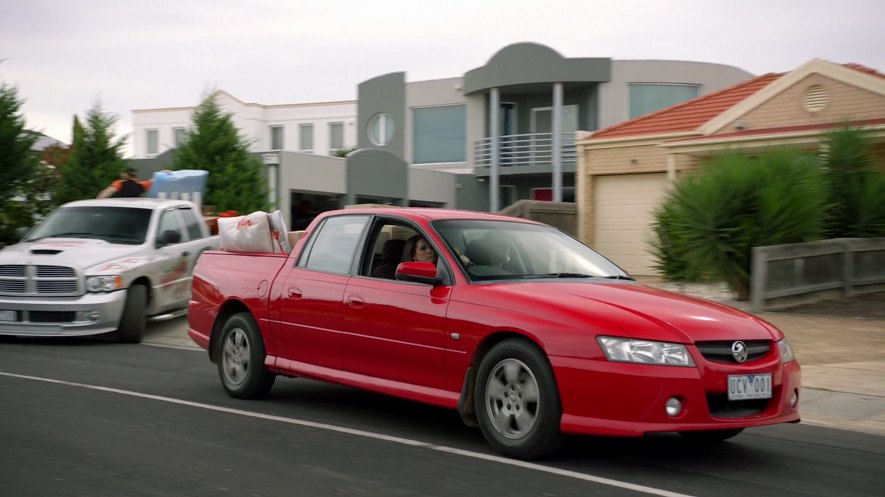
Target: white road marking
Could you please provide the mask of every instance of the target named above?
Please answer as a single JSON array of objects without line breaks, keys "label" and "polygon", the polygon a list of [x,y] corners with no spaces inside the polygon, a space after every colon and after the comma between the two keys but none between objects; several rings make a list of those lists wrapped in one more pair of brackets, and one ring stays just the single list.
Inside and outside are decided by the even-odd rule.
[{"label": "white road marking", "polygon": [[505,457],[480,453],[393,436],[310,421],[253,412],[143,393],[120,389],[33,376],[16,374],[0,371],[0,376],[43,382],[154,400],[208,410],[319,429],[395,443],[408,446],[416,447],[524,468],[556,475],[664,497],[692,497],[687,495],[573,471],[560,469],[529,462],[505,458]]}]

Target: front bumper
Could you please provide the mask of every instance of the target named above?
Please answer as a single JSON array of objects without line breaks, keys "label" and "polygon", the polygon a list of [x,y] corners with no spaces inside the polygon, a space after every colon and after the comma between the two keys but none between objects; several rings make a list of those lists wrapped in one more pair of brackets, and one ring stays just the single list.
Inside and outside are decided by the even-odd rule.
[{"label": "front bumper", "polygon": [[[801,369],[797,361],[783,364],[773,355],[769,359],[741,365],[699,363],[697,367],[656,366],[562,357],[550,357],[559,387],[563,413],[560,427],[563,432],[615,436],[641,436],[647,433],[737,429],[799,421],[798,402],[791,406],[791,397],[800,393]],[[761,401],[727,402],[727,377],[731,374],[755,374],[772,373],[772,398]],[[666,401],[675,397],[682,403],[682,413],[670,417],[665,410]]]},{"label": "front bumper", "polygon": [[29,336],[78,336],[99,334],[115,331],[118,327],[123,311],[127,294],[124,289],[109,293],[90,293],[77,297],[41,298],[22,298],[0,297],[0,311],[15,311],[15,321],[0,321],[0,335]]}]

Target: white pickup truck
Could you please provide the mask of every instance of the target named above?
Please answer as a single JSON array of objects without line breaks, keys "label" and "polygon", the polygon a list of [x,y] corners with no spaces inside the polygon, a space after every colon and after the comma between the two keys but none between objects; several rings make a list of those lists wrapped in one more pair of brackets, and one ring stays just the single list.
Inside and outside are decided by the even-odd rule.
[{"label": "white pickup truck", "polygon": [[174,316],[186,312],[191,289],[191,278],[197,259],[204,250],[219,248],[219,238],[211,234],[198,208],[189,201],[145,198],[113,199],[75,201],[59,207],[26,234],[20,242],[0,250],[0,335],[35,336],[72,336],[102,334],[115,331],[120,341],[137,342],[141,340],[147,320]]}]

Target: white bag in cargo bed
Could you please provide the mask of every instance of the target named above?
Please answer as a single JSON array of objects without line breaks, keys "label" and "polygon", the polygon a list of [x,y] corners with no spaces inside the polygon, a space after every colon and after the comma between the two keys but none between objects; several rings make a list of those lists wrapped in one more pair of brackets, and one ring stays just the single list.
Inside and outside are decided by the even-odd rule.
[{"label": "white bag in cargo bed", "polygon": [[288,253],[290,249],[284,218],[278,209],[270,214],[263,211],[257,211],[247,215],[218,219],[218,230],[220,237],[222,250],[237,252],[277,252]]}]

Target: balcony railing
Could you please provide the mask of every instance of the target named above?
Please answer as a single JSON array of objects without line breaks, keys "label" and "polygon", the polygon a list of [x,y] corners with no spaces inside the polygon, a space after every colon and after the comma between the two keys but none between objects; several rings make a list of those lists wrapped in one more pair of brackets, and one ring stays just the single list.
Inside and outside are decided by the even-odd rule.
[{"label": "balcony railing", "polygon": [[[499,140],[499,166],[504,167],[533,166],[551,166],[553,157],[553,133],[533,133],[530,134],[502,135]],[[492,139],[488,137],[475,141],[474,146],[474,166],[491,166],[492,148]],[[574,166],[576,162],[575,138],[573,134],[561,134],[561,163],[563,167]]]}]

